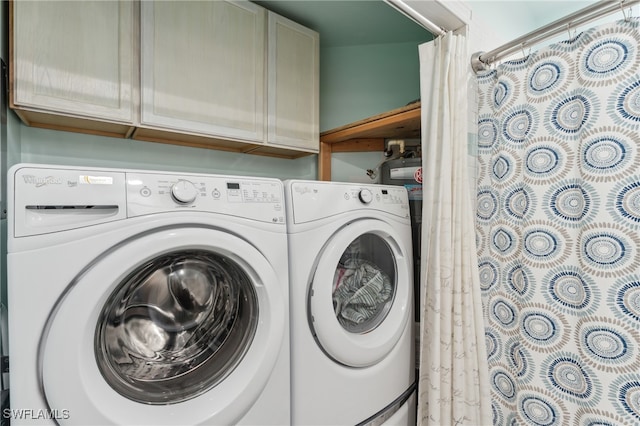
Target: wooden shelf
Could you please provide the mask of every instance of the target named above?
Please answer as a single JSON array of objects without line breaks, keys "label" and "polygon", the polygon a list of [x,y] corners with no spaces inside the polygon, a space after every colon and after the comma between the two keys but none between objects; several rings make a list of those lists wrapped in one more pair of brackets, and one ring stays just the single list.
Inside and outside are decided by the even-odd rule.
[{"label": "wooden shelf", "polygon": [[336,152],[347,152],[384,151],[384,139],[415,139],[421,137],[421,104],[419,101],[403,107],[321,133],[320,138],[320,152],[318,158],[318,180],[331,180],[331,153]]}]

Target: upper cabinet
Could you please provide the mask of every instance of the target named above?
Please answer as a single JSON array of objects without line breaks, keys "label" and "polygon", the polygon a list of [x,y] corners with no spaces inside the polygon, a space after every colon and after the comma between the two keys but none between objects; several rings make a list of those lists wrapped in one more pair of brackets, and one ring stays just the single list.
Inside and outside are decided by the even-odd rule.
[{"label": "upper cabinet", "polygon": [[266,12],[262,7],[248,2],[238,3],[215,1],[158,2],[144,1],[141,5],[141,43],[142,47],[141,78],[142,107],[141,125],[206,134],[260,143],[265,140],[265,80]]},{"label": "upper cabinet", "polygon": [[107,134],[111,132],[121,136],[128,133],[135,120],[135,88],[137,75],[135,3],[130,1],[54,1],[13,1],[12,6],[13,20],[11,54],[12,68],[11,79],[10,104],[27,124],[37,123],[52,126],[76,122],[73,117],[103,120],[105,124],[94,124],[93,128],[103,128]]},{"label": "upper cabinet", "polygon": [[12,2],[11,106],[27,125],[126,137],[142,140],[293,158],[318,152],[319,57],[319,34],[269,12],[259,5],[246,1],[124,1]]},{"label": "upper cabinet", "polygon": [[277,14],[270,12],[269,16],[268,91],[269,95],[268,108],[269,125],[268,138],[269,143],[317,151],[319,136],[319,34]]}]

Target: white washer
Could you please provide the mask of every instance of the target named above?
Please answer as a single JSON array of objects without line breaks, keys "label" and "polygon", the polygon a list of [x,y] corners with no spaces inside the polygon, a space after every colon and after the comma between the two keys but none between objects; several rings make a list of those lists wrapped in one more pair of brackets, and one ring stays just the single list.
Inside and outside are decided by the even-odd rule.
[{"label": "white washer", "polygon": [[9,171],[8,254],[8,282],[11,394],[11,423],[109,424],[198,424],[281,425],[290,423],[287,242],[283,184],[277,179],[24,164],[15,166]]},{"label": "white washer", "polygon": [[404,187],[311,181],[291,180],[285,182],[289,247],[292,385],[292,425],[337,425],[380,424],[415,425],[415,387],[413,321],[413,286],[411,228],[407,191]]}]

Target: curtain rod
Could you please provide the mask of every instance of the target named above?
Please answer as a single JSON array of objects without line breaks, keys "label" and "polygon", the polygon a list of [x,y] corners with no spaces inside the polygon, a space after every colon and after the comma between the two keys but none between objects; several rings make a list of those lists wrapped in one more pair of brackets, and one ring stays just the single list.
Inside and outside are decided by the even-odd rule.
[{"label": "curtain rod", "polygon": [[445,30],[436,24],[426,18],[419,13],[414,10],[413,8],[402,1],[390,0],[383,0],[388,4],[396,9],[414,21],[428,30],[436,36],[442,36],[446,34]]},{"label": "curtain rod", "polygon": [[472,55],[471,62],[472,67],[475,72],[487,69],[488,65],[526,47],[540,42],[562,32],[585,24],[599,18],[618,11],[624,11],[624,8],[629,7],[640,2],[640,0],[601,0],[594,4],[579,10],[578,11],[513,40],[489,52],[478,52]]}]

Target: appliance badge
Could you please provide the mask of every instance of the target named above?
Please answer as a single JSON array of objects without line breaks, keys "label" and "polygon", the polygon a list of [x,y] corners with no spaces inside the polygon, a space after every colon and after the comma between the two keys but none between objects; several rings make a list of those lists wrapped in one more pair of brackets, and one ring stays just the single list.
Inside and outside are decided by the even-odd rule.
[{"label": "appliance badge", "polygon": [[97,176],[83,175],[78,176],[78,181],[80,184],[101,185],[113,185],[113,178],[106,176]]},{"label": "appliance badge", "polygon": [[313,192],[314,194],[318,193],[318,189],[314,188],[313,189],[307,186],[302,187],[298,186],[297,185],[294,189],[295,191],[301,195],[305,195],[304,194]]},{"label": "appliance badge", "polygon": [[59,177],[52,176],[48,176],[42,177],[31,175],[23,175],[23,179],[25,184],[29,184],[33,185],[37,188],[49,185],[59,185],[63,183],[63,179]]}]

